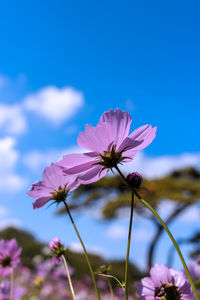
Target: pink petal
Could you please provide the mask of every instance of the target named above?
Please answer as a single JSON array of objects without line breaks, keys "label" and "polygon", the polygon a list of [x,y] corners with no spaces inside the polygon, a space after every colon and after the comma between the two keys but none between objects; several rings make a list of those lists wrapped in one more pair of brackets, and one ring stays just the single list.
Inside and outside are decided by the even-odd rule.
[{"label": "pink petal", "polygon": [[89,184],[95,182],[99,180],[105,176],[106,176],[106,175],[108,171],[108,169],[106,169],[101,172],[102,166],[95,166],[94,168],[87,172],[83,175],[79,177],[79,182],[82,184]]},{"label": "pink petal", "polygon": [[132,138],[127,137],[121,144],[117,150],[119,152],[124,150],[125,151],[131,150],[131,149],[135,148],[141,144],[142,144],[143,141],[139,141],[131,139]]},{"label": "pink petal", "polygon": [[68,154],[63,156],[63,159],[56,163],[58,164],[58,165],[68,169],[73,167],[78,166],[85,163],[90,162],[93,160],[95,163],[95,159],[100,155],[98,153],[94,152],[89,152],[87,153],[80,153]]},{"label": "pink petal", "polygon": [[113,143],[114,139],[114,132],[113,128],[110,124],[106,123],[102,123],[104,124],[98,124],[97,127],[93,127],[87,124],[85,127],[85,132],[81,132],[78,137],[77,141],[79,146],[82,148],[100,153],[104,153],[103,152],[108,150],[109,146]]},{"label": "pink petal", "polygon": [[160,265],[156,264],[152,269],[151,267],[150,275],[155,285],[155,286],[159,287],[161,284],[166,283],[172,282],[172,276],[169,269],[164,265]]},{"label": "pink petal", "polygon": [[93,167],[95,162],[92,159],[92,161],[82,164],[79,165],[71,168],[67,169],[64,170],[64,173],[69,174],[80,174],[80,173],[88,170],[92,168]]},{"label": "pink petal", "polygon": [[34,183],[31,188],[30,191],[27,192],[28,195],[33,198],[44,197],[48,196],[49,194],[53,192],[53,188],[44,186],[43,182],[42,181],[38,181]]},{"label": "pink petal", "polygon": [[118,147],[122,142],[128,135],[130,131],[130,125],[132,121],[132,119],[128,112],[126,111],[121,111],[118,107],[114,112],[112,109],[102,115],[100,119],[99,124],[109,123],[112,127],[114,131],[114,144]]},{"label": "pink petal", "polygon": [[136,150],[141,150],[148,146],[152,141],[155,137],[155,132],[156,134],[157,127],[152,128],[152,126],[150,125],[145,125],[143,126],[142,126],[133,131],[133,133],[129,135],[129,138],[135,141],[142,142],[137,146],[133,148]]},{"label": "pink petal", "polygon": [[63,175],[62,168],[59,166],[53,163],[50,166],[46,167],[44,171],[42,177],[43,175],[43,182],[45,186],[49,187],[54,188],[55,191],[61,184],[60,183],[60,177],[64,176]]},{"label": "pink petal", "polygon": [[42,197],[38,199],[34,202],[33,203],[33,207],[34,209],[38,209],[45,205],[47,202],[51,200],[51,198],[49,197]]}]

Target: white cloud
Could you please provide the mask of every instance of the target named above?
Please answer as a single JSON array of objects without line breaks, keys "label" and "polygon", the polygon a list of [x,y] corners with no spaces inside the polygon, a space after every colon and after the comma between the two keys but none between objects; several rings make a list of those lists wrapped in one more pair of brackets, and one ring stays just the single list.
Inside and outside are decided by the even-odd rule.
[{"label": "white cloud", "polygon": [[117,239],[126,239],[127,237],[127,228],[123,227],[125,226],[117,225],[111,225],[106,231],[106,235],[108,238]]},{"label": "white cloud", "polygon": [[[105,232],[106,237],[111,238],[109,239],[126,240],[128,236],[128,221],[127,223],[127,227],[125,227],[121,225],[115,224],[110,226]],[[153,231],[152,233],[149,229],[149,227],[147,231],[145,228],[133,228],[132,233],[132,239],[133,237],[134,241],[141,242],[145,242],[151,240],[152,235]]]},{"label": "white cloud", "polygon": [[0,206],[0,218],[4,217],[8,215],[8,211],[7,207],[4,206]]},{"label": "white cloud", "polygon": [[2,230],[8,227],[13,227],[17,228],[21,227],[21,223],[20,220],[13,218],[7,218],[9,219],[4,219],[0,221],[0,230]]},{"label": "white cloud", "polygon": [[[87,252],[98,255],[103,255],[104,257],[105,253],[105,250],[98,246],[94,245],[87,245]],[[82,253],[83,251],[83,249],[80,243],[76,242],[72,242],[69,246],[69,249],[73,251],[78,253]]]},{"label": "white cloud", "polygon": [[14,138],[10,137],[7,137],[0,139],[0,190],[3,190],[9,192],[14,192],[23,188],[25,184],[25,180],[21,177],[15,173],[15,168],[19,158],[19,155],[17,151],[14,147],[15,147],[16,141]]},{"label": "white cloud", "polygon": [[194,205],[188,208],[187,209],[183,214],[179,216],[178,221],[185,223],[196,223],[198,222],[199,224],[200,216],[200,210],[198,206],[199,205]]},{"label": "white cloud", "polygon": [[64,87],[60,89],[54,86],[48,86],[41,89],[34,94],[29,95],[25,97],[24,101],[24,105],[27,110],[34,112],[42,117],[55,124],[59,124],[70,119],[84,104],[84,98],[82,92],[78,91],[71,87]]},{"label": "white cloud", "polygon": [[55,162],[61,159],[64,154],[82,152],[82,150],[80,148],[76,147],[69,147],[71,148],[63,149],[50,149],[46,151],[44,151],[34,150],[26,154],[23,159],[23,163],[32,171],[36,172],[42,169],[46,166],[53,162]]},{"label": "white cloud", "polygon": [[6,105],[2,103],[0,103],[0,129],[7,134],[14,134],[12,135],[20,134],[25,132],[27,128],[27,125],[25,117],[20,106],[21,105]]},{"label": "white cloud", "polygon": [[185,153],[177,155],[166,155],[154,157],[150,157],[146,156],[143,152],[138,152],[135,157],[133,161],[127,164],[125,164],[122,168],[126,173],[131,172],[137,171],[139,172],[148,178],[155,178],[164,176],[176,169],[183,169],[187,167],[191,167],[191,166],[199,168],[200,166],[200,153]]}]

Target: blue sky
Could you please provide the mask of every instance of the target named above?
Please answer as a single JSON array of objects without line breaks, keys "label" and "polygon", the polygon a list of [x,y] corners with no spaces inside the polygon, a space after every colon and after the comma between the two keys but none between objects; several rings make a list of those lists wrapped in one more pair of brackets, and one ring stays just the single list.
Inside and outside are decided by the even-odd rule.
[{"label": "blue sky", "polygon": [[[5,1],[1,4],[0,15],[0,145],[0,172],[1,182],[0,225],[14,223],[35,233],[39,238],[47,241],[55,235],[59,235],[68,243],[77,242],[69,223],[65,226],[65,218],[54,218],[54,208],[40,210],[36,212],[32,210],[31,200],[25,193],[32,182],[41,178],[42,171],[46,164],[59,158],[62,153],[76,151],[76,138],[86,123],[95,125],[103,112],[111,108],[127,109],[133,118],[132,129],[147,123],[158,126],[157,139],[127,168],[140,170],[143,174],[150,177],[163,175],[177,167],[192,165],[199,167],[200,163],[199,141],[200,77],[200,41],[199,36],[200,24],[199,13],[200,5],[198,1],[136,1],[41,1]],[[104,249],[108,256],[122,257],[125,252],[124,227],[128,225],[126,218],[113,224],[103,224],[98,222],[91,212],[76,217],[84,236],[90,247]],[[138,233],[138,239],[135,248],[145,253],[146,243],[140,237],[146,231],[146,222],[138,220],[136,226]],[[198,216],[194,208],[188,218],[187,228],[188,233],[196,228]],[[180,218],[174,230],[180,235],[184,220]],[[109,230],[121,232],[115,239],[109,237]],[[157,260],[164,262],[164,258],[157,253]],[[139,258],[141,266],[144,258]],[[97,232],[100,238],[95,240]]]}]

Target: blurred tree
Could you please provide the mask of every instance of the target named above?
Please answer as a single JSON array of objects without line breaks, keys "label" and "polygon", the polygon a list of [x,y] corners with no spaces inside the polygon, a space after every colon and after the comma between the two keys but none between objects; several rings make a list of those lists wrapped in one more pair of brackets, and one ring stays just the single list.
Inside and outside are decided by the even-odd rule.
[{"label": "blurred tree", "polygon": [[[26,231],[12,227],[8,227],[0,232],[0,239],[11,240],[9,239],[15,238],[20,246],[23,250],[21,256],[21,260],[23,265],[31,268],[34,268],[33,258],[36,256],[41,255],[42,259],[45,260],[50,258],[49,254],[42,250],[48,246],[44,243],[40,242],[34,238],[34,236]],[[86,275],[90,276],[90,271],[89,273],[88,266],[84,254],[75,252],[69,250],[66,255],[66,258],[70,264],[75,270],[74,278],[79,279]],[[112,260],[108,263],[111,264],[112,268],[111,274],[117,277],[119,280],[123,280],[124,274],[124,269],[125,261],[119,260]],[[105,265],[109,262],[96,254],[89,253],[89,257],[94,270],[97,270],[101,265]],[[131,266],[129,270],[129,274],[130,282],[134,280],[140,279],[143,275],[135,265],[131,264]],[[111,282],[116,286],[116,282]]]},{"label": "blurred tree", "polygon": [[[145,188],[140,189],[139,194],[146,200],[156,209],[160,203],[167,199],[172,201],[175,203],[174,210],[169,215],[166,220],[167,225],[169,225],[182,213],[191,205],[197,202],[200,198],[200,172],[193,168],[188,168],[175,171],[164,177],[150,180],[144,179],[143,186]],[[93,208],[97,207],[103,219],[108,220],[118,218],[122,209],[130,207],[131,203],[130,191],[124,184],[119,176],[108,176],[99,181],[89,185],[81,185],[71,196],[71,200],[69,203],[70,210],[79,211],[79,212],[87,208],[93,207]],[[163,231],[163,228],[151,214],[148,210],[141,205],[139,201],[136,200],[136,204],[135,208],[138,213],[152,221],[156,228],[156,232],[152,240],[149,245],[147,265],[149,269],[153,263],[153,257],[157,243]],[[58,212],[59,215],[65,213],[65,209],[61,208]]]}]

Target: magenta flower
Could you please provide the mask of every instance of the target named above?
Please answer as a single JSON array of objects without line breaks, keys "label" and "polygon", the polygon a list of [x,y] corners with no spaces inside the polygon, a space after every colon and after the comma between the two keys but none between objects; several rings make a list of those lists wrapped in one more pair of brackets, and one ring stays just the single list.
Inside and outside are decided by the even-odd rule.
[{"label": "magenta flower", "polygon": [[46,167],[43,173],[43,179],[42,181],[38,181],[32,185],[32,186],[30,190],[27,194],[32,197],[37,199],[33,204],[33,209],[37,209],[43,206],[48,202],[51,200],[53,200],[58,203],[63,202],[66,198],[69,192],[73,190],[79,185],[77,179],[76,181],[76,176],[72,175],[67,175],[63,173],[63,168],[55,164],[51,164],[50,166]]},{"label": "magenta flower", "polygon": [[53,256],[51,260],[51,263],[54,264],[59,264],[62,260],[62,255],[64,255],[67,249],[64,246],[61,242],[59,238],[56,237],[52,239],[53,240],[49,242],[49,246],[51,250]]},{"label": "magenta flower", "polygon": [[[10,298],[10,280],[0,281],[0,300],[9,300]],[[21,300],[23,295],[25,294],[25,289],[22,287],[16,284],[14,284],[13,293],[13,300]]]},{"label": "magenta flower", "polygon": [[191,289],[190,285],[183,272],[177,271],[178,270],[169,269],[163,265],[155,265],[150,271],[150,277],[146,277],[142,279],[140,284],[138,287],[138,293],[140,297],[139,300],[166,300],[170,299],[177,300],[193,300],[194,298]]},{"label": "magenta flower", "polygon": [[11,270],[16,268],[20,261],[20,255],[22,251],[22,248],[18,247],[18,244],[16,240],[14,239],[12,239],[7,241],[5,240],[0,240],[0,277],[3,276],[9,275]]},{"label": "magenta flower", "polygon": [[109,169],[115,168],[120,163],[130,161],[135,156],[138,151],[143,149],[149,145],[155,137],[156,127],[152,128],[152,125],[145,125],[136,129],[129,135],[132,119],[128,113],[117,108],[115,111],[110,110],[102,115],[99,122],[95,128],[86,124],[85,131],[80,133],[77,141],[79,146],[90,151],[82,154],[73,154],[65,155],[61,161],[57,163],[67,169],[64,171],[68,174],[82,174],[79,178],[80,183],[88,184],[96,181],[105,176]]}]

